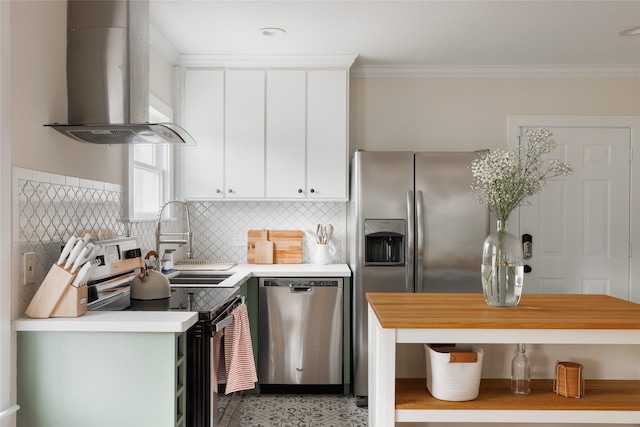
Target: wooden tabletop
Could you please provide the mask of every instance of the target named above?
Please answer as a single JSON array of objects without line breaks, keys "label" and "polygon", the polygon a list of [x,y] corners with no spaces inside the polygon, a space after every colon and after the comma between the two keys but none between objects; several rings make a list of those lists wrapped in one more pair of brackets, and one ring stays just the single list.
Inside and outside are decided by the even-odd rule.
[{"label": "wooden tabletop", "polygon": [[422,328],[437,329],[448,328],[471,329],[609,329],[640,330],[640,305],[627,301],[604,295],[562,294],[531,294],[523,295],[519,305],[513,308],[503,308],[491,307],[486,304],[482,294],[391,293],[367,293],[367,299],[383,328],[418,329]]}]

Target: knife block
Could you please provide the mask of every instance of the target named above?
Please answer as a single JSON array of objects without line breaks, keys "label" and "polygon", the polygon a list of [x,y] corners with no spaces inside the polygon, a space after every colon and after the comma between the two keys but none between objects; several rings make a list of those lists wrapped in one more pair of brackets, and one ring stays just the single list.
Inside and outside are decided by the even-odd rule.
[{"label": "knife block", "polygon": [[25,312],[27,316],[34,318],[65,317],[78,317],[86,313],[87,309],[87,286],[79,287],[72,286],[72,283],[75,278],[77,273],[72,274],[58,265],[54,264],[49,271]]}]

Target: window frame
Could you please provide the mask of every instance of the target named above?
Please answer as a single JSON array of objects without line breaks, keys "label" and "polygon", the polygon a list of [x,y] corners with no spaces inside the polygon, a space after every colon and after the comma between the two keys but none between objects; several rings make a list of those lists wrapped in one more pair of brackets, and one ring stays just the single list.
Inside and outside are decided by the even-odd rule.
[{"label": "window frame", "polygon": [[[156,220],[161,206],[166,202],[172,199],[175,191],[174,187],[175,161],[175,148],[170,145],[162,145],[154,146],[156,158],[156,166],[137,162],[134,158],[134,153],[135,145],[128,146],[128,170],[127,213],[129,221],[147,221]],[[136,169],[144,170],[158,173],[161,177],[160,182],[159,197],[160,203],[156,211],[144,213],[136,213],[134,204],[135,196],[135,181],[134,177]],[[149,94],[149,108],[150,122],[154,123],[173,122],[173,109],[168,105],[152,94]]]}]

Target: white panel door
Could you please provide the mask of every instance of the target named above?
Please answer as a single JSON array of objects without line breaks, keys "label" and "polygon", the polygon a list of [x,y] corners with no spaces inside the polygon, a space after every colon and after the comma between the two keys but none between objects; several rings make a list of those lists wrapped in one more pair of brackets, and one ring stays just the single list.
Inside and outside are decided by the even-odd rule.
[{"label": "white panel door", "polygon": [[265,193],[264,186],[264,176],[265,168],[264,164],[265,84],[265,71],[259,70],[228,70],[225,76],[225,198],[263,198]]},{"label": "white panel door", "polygon": [[313,199],[326,199],[347,200],[348,194],[348,157],[347,136],[348,70],[312,70],[307,72],[307,162],[308,198]]},{"label": "white panel door", "polygon": [[306,198],[306,72],[302,70],[274,70],[267,73],[266,143],[266,198]]},{"label": "white panel door", "polygon": [[[629,300],[630,196],[630,162],[631,130],[627,128],[546,126],[553,132],[560,148],[548,156],[570,163],[574,169],[573,176],[552,178],[547,189],[532,198],[533,208],[524,207],[519,210],[519,234],[531,234],[533,239],[532,257],[524,262],[533,269],[525,275],[524,293],[566,293],[605,294]],[[527,143],[523,135],[521,143]]]},{"label": "white panel door", "polygon": [[194,138],[197,145],[181,147],[179,151],[180,159],[180,189],[182,197],[186,199],[213,199],[222,197],[224,170],[223,166],[224,140],[224,71],[212,69],[188,69],[185,73],[185,97],[182,124]]}]

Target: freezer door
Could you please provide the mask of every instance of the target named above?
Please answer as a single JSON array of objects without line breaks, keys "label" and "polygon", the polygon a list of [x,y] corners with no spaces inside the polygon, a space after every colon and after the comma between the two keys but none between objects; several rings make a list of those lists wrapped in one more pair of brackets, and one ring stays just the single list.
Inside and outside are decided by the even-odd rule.
[{"label": "freezer door", "polygon": [[482,292],[480,269],[483,241],[489,233],[489,210],[475,201],[475,197],[471,190],[472,174],[470,169],[471,163],[481,152],[427,152],[415,154],[416,228],[416,292],[452,292],[473,293]]},{"label": "freezer door", "polygon": [[[353,358],[354,380],[354,391],[356,396],[364,396],[368,395],[367,332],[367,292],[413,292],[413,253],[413,222],[414,208],[413,204],[414,160],[413,152],[374,152],[360,151],[355,153],[352,164],[351,195],[350,199],[349,238],[351,246],[350,264],[353,272],[353,325],[354,347]],[[365,225],[374,223],[381,227],[390,227],[386,230],[376,230],[390,235],[404,235],[405,245],[402,249],[405,262],[387,263],[366,262],[366,234]]]}]

